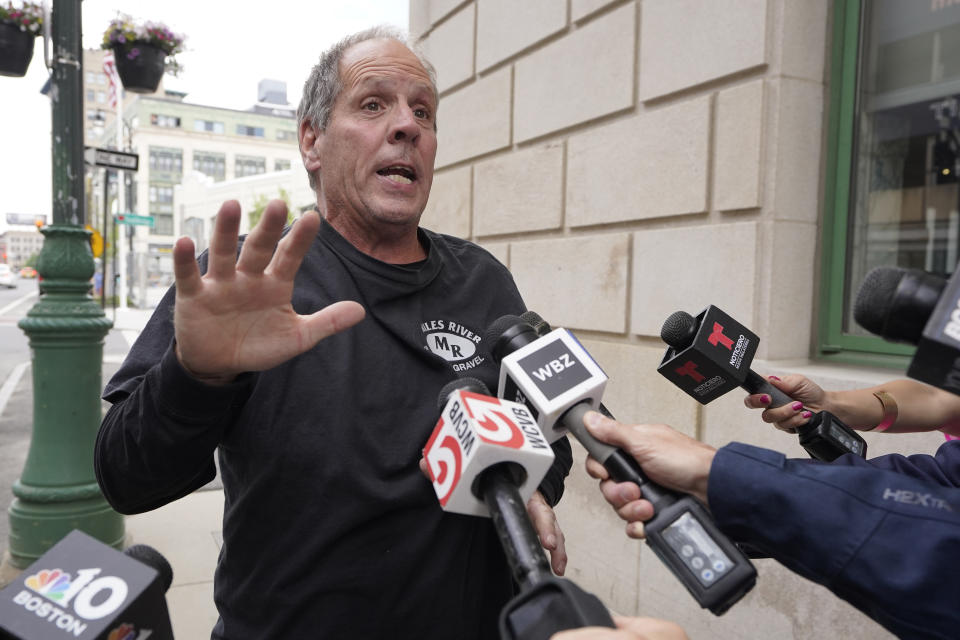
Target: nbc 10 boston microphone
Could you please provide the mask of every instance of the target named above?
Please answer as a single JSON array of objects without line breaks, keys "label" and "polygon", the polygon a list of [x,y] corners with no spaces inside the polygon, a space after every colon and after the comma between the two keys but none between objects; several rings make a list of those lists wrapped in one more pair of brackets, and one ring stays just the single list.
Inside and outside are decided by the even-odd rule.
[{"label": "nbc 10 boston microphone", "polygon": [[145,545],[134,545],[122,553],[78,530],[74,530],[58,542],[0,592],[0,638],[7,640],[171,640],[173,635],[164,594],[172,582],[172,569],[160,553]]},{"label": "nbc 10 boston microphone", "polygon": [[955,270],[949,280],[922,270],[896,267],[876,267],[868,273],[858,290],[854,307],[854,319],[865,329],[889,341],[908,343],[917,347],[906,373],[909,377],[956,394],[960,394],[960,277]]}]

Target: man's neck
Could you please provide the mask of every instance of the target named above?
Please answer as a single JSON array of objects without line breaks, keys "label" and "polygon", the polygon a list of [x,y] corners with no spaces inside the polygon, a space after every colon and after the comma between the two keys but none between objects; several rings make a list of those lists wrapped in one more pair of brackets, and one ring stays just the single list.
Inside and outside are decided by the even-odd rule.
[{"label": "man's neck", "polygon": [[416,225],[363,224],[358,222],[353,216],[331,214],[320,211],[322,217],[345,239],[358,250],[367,255],[388,264],[407,264],[424,260],[427,256],[425,251],[419,240]]}]

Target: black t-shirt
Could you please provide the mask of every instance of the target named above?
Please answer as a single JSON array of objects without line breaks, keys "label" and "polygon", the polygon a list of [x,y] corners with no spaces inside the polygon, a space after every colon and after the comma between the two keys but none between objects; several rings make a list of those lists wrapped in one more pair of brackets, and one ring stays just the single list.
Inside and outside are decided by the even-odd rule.
[{"label": "black t-shirt", "polygon": [[[215,599],[221,616],[213,638],[495,638],[498,613],[515,588],[490,520],[441,512],[432,488],[417,465],[436,419],[438,390],[457,376],[478,377],[495,391],[498,370],[482,337],[488,326],[503,314],[520,314],[525,307],[506,268],[473,243],[423,230],[418,233],[429,257],[416,265],[389,265],[357,251],[325,221],[295,280],[293,306],[299,314],[311,313],[339,300],[358,300],[368,313],[361,323],[272,370],[246,374],[227,387],[211,388],[188,377],[171,351],[173,291],[168,292],[122,366],[106,387],[103,397],[114,404],[102,424],[96,447],[96,475],[110,503],[127,514],[152,509],[189,493],[214,477],[213,452],[218,446],[225,499],[222,548],[215,579]],[[555,502],[571,462],[569,445],[564,438],[554,448],[559,458],[541,488]]]}]

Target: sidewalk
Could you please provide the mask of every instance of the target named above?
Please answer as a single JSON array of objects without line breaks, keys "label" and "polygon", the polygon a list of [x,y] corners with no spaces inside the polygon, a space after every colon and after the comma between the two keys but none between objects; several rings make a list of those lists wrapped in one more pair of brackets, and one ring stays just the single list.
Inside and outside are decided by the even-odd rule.
[{"label": "sidewalk", "polygon": [[[147,544],[159,551],[173,567],[173,582],[166,595],[175,638],[191,640],[208,637],[218,617],[213,601],[213,577],[222,538],[223,493],[218,481],[188,496],[151,512],[125,517],[127,544]],[[115,319],[113,310],[107,309],[107,317],[114,319],[114,326],[105,342],[102,374],[104,384],[118,368],[128,349],[152,314],[152,310],[117,309]],[[18,381],[3,410],[3,418],[17,417],[17,421],[28,420],[32,425],[32,375],[28,367]],[[25,459],[29,438],[29,429],[25,429],[21,450]],[[14,497],[8,492],[0,498],[0,502],[5,508]],[[5,553],[8,540],[2,539],[0,546]]]}]

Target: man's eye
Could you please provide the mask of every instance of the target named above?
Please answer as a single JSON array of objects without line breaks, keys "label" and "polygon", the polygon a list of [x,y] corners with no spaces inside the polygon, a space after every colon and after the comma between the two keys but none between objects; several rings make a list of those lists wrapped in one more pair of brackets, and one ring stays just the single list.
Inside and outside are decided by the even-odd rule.
[{"label": "man's eye", "polygon": [[364,104],[362,108],[366,110],[375,112],[380,110],[380,103],[373,101]]},{"label": "man's eye", "polygon": [[425,109],[415,109],[413,112],[416,118],[429,119],[431,113]]}]

